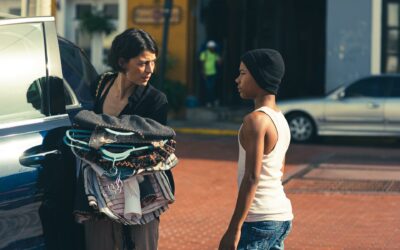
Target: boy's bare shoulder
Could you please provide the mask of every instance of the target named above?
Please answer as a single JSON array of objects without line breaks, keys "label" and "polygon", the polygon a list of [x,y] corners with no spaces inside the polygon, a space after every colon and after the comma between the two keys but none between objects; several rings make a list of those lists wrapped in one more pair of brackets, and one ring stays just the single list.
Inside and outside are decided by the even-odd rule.
[{"label": "boy's bare shoulder", "polygon": [[270,118],[263,113],[261,112],[251,112],[244,117],[243,122],[243,129],[246,131],[255,133],[260,132],[265,132],[271,123],[272,122]]}]

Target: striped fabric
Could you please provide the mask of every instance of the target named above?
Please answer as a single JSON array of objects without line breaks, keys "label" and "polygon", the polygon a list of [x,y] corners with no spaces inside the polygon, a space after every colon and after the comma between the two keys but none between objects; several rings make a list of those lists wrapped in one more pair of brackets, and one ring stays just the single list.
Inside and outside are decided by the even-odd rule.
[{"label": "striped fabric", "polygon": [[[82,163],[85,183],[85,192],[88,198],[89,205],[96,211],[107,216],[111,219],[126,225],[144,224],[149,222],[158,217],[168,209],[168,205],[174,202],[175,198],[171,190],[171,186],[167,177],[164,171],[156,171],[145,176],[149,178],[157,198],[150,203],[141,208],[141,214],[125,214],[125,198],[124,187],[131,178],[119,182],[113,181],[106,177],[100,177],[88,163]],[[92,217],[90,216],[76,212],[77,221],[82,222]],[[170,163],[176,163],[176,157],[171,159]],[[139,196],[136,201],[140,207],[141,206]]]}]

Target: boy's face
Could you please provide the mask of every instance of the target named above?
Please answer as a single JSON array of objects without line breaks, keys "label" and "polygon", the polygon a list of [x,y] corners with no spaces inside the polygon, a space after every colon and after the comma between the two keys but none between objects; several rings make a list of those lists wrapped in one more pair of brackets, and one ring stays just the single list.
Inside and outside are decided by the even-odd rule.
[{"label": "boy's face", "polygon": [[246,99],[254,99],[257,95],[259,93],[262,91],[260,87],[257,84],[255,80],[243,62],[241,62],[240,65],[239,71],[239,75],[235,80],[241,98]]}]

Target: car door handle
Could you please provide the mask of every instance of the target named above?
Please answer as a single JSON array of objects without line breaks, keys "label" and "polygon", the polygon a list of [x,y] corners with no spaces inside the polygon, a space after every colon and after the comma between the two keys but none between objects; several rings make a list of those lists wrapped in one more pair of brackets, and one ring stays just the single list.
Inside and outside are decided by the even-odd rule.
[{"label": "car door handle", "polygon": [[25,155],[27,154],[22,155],[19,159],[20,164],[24,166],[31,167],[36,167],[41,164],[42,164],[45,158],[50,155],[59,155],[62,153],[58,150],[52,150],[50,151],[37,153],[35,154],[31,154]]},{"label": "car door handle", "polygon": [[375,108],[378,108],[380,105],[376,103],[368,103],[367,106],[369,108],[373,108],[371,109]]}]

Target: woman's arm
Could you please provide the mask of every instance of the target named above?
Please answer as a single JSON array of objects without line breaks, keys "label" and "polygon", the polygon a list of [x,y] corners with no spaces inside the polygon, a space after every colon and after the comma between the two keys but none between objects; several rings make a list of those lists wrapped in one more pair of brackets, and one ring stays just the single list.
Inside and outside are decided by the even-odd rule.
[{"label": "woman's arm", "polygon": [[166,125],[167,123],[168,109],[169,107],[167,98],[165,94],[157,90],[153,89],[152,91],[156,91],[152,93],[150,93],[151,98],[147,100],[145,105],[151,105],[152,107],[147,114],[143,115],[146,117],[154,120],[160,123],[161,124]]},{"label": "woman's arm", "polygon": [[167,124],[168,108],[168,103],[164,103],[157,109],[155,111],[153,116],[154,116],[153,120],[155,120],[161,124],[165,125]]}]

